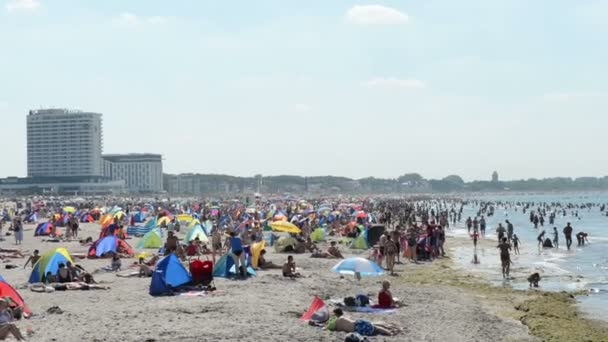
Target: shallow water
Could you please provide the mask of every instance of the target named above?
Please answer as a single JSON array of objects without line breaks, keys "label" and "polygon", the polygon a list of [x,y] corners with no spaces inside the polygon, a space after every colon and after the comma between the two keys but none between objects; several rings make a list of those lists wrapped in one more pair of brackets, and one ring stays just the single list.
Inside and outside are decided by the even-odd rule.
[{"label": "shallow water", "polygon": [[[513,223],[515,232],[522,242],[519,255],[512,255],[511,279],[503,281],[497,248],[478,247],[477,254],[479,264],[472,263],[475,252],[471,241],[471,247],[461,247],[455,248],[456,263],[483,276],[497,286],[509,286],[520,289],[528,288],[527,276],[538,271],[542,277],[540,289],[550,291],[587,291],[589,296],[579,296],[579,304],[582,311],[597,319],[608,320],[608,217],[597,207],[577,211],[580,217],[573,216],[570,209],[565,217],[558,213],[554,226],[548,225],[548,217],[544,227],[535,228],[529,220],[529,211],[524,214],[521,209],[513,209],[497,208],[493,217],[487,217],[486,239],[497,241],[495,229],[498,225],[508,219]],[[608,203],[608,194],[595,194],[492,196],[477,199],[509,201],[579,203]],[[558,227],[560,248],[539,249],[536,238],[542,230],[546,230],[546,237],[553,239],[553,227]],[[566,249],[564,236],[561,229],[570,221],[574,229],[573,236],[573,245],[570,251]],[[589,243],[582,247],[577,246],[575,234],[582,230],[589,234]],[[467,217],[475,215],[478,209],[468,205],[464,210],[462,221],[459,227],[463,225]],[[449,234],[456,236],[468,237],[467,229],[455,228]]]}]

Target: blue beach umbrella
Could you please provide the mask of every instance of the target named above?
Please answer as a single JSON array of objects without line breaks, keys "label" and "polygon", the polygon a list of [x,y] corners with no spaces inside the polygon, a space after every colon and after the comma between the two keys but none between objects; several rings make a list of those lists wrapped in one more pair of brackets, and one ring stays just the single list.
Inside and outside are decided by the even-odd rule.
[{"label": "blue beach umbrella", "polygon": [[333,267],[331,271],[341,274],[354,275],[359,274],[362,276],[380,276],[384,274],[383,269],[379,265],[372,261],[362,258],[358,257],[354,257],[343,260]]}]

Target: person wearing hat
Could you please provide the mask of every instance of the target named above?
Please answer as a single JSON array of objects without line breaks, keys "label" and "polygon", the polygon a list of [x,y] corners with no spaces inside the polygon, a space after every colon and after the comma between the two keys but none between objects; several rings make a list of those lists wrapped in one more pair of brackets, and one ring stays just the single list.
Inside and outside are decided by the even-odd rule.
[{"label": "person wearing hat", "polygon": [[9,305],[6,299],[0,297],[0,340],[3,340],[11,334],[16,340],[21,341],[25,340],[19,329],[17,328],[15,324],[11,323],[14,320],[13,315],[9,309]]}]

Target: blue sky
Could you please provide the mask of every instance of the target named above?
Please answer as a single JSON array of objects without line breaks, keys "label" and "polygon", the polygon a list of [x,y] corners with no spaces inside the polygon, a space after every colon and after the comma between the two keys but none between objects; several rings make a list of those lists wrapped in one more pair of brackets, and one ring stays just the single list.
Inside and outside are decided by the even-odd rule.
[{"label": "blue sky", "polygon": [[137,152],[163,153],[167,172],[223,173],[243,176],[289,174],[395,177],[407,172],[418,172],[427,177],[440,177],[456,173],[468,179],[487,179],[496,168],[504,179],[559,176],[602,176],[608,174],[608,159],[601,156],[608,139],[604,133],[608,120],[608,43],[608,1],[428,0],[363,2],[339,0],[167,1],[0,0],[0,112],[3,162],[0,167],[0,177],[26,175],[25,117],[29,108],[64,107],[104,113],[104,153]]}]

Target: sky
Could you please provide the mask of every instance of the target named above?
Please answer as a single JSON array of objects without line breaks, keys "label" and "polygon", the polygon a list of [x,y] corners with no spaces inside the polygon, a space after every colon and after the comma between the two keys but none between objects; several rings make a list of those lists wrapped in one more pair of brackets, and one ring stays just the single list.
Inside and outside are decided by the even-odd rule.
[{"label": "sky", "polygon": [[413,171],[432,179],[457,173],[466,180],[489,179],[495,169],[502,179],[596,176],[608,175],[608,158],[603,157],[608,125],[608,1],[592,0],[460,0],[403,0],[399,1],[295,0],[171,0],[0,0],[0,152],[0,177],[26,175],[26,116],[29,109],[56,107],[103,113],[104,153],[150,152],[163,154],[165,173],[217,173],[241,176],[289,174],[307,176],[325,175],[394,178]]}]

